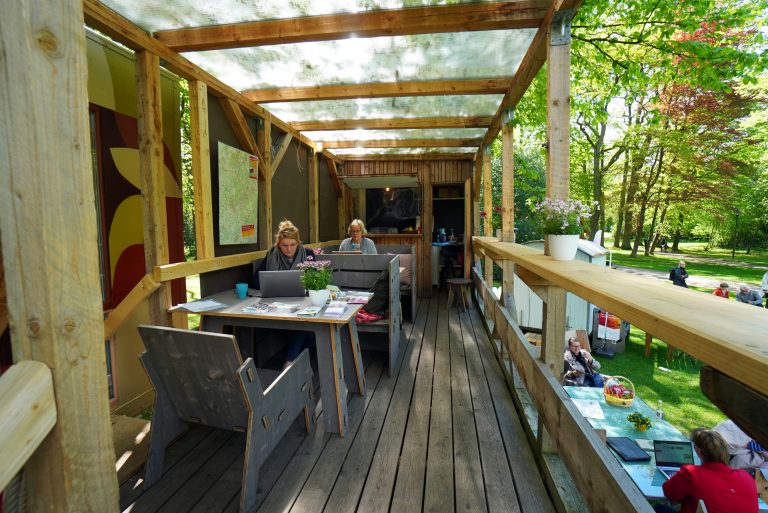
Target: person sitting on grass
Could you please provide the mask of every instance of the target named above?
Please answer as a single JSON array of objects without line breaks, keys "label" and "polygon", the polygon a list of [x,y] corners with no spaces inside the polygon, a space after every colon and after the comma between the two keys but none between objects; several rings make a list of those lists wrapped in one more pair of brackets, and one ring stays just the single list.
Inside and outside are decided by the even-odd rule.
[{"label": "person sitting on grass", "polygon": [[[718,432],[710,429],[697,428],[693,430],[691,441],[697,454],[702,461],[701,465],[684,465],[668,480],[663,483],[662,487],[665,497],[671,501],[681,503],[680,513],[696,513],[698,502],[703,501],[709,513],[758,513],[758,495],[754,478],[746,470],[730,468],[728,444]],[[658,513],[675,513],[674,509],[666,505],[655,505],[654,510]]]},{"label": "person sitting on grass", "polygon": [[720,283],[719,288],[715,289],[712,293],[714,295],[723,298],[728,299],[729,297],[729,287],[727,283],[724,282]]},{"label": "person sitting on grass", "polygon": [[604,384],[603,376],[596,371],[601,367],[600,363],[593,358],[589,352],[581,348],[579,340],[572,336],[568,341],[568,349],[564,354],[564,366],[563,381],[564,385],[569,385],[598,387],[602,388]]},{"label": "person sitting on grass", "polygon": [[751,290],[748,285],[742,283],[739,287],[739,292],[736,296],[736,300],[740,302],[762,307],[762,294],[755,290]]}]

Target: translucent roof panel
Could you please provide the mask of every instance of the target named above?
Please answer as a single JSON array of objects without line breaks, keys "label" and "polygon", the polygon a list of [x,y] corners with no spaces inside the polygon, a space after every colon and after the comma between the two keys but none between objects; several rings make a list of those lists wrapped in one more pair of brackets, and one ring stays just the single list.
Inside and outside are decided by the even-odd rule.
[{"label": "translucent roof panel", "polygon": [[446,154],[453,153],[461,154],[466,153],[473,153],[477,151],[477,147],[458,147],[456,148],[360,148],[338,149],[329,150],[333,153],[341,157],[348,155],[414,155],[434,153],[442,153]]},{"label": "translucent roof panel", "polygon": [[187,58],[234,88],[241,91],[280,87],[300,87],[335,84],[347,84],[460,79],[471,78],[500,78],[514,75],[536,32],[533,28],[510,31],[501,30],[352,39],[185,53]]},{"label": "translucent roof panel", "polygon": [[386,119],[461,116],[489,116],[495,114],[503,95],[457,95],[455,96],[406,97],[301,102],[262,104],[268,110],[286,122],[306,120],[360,119]]},{"label": "translucent roof panel", "polygon": [[469,128],[447,129],[434,128],[432,129],[404,129],[382,130],[347,130],[313,131],[301,132],[306,136],[314,141],[335,141],[396,140],[419,139],[438,139],[451,138],[462,139],[479,138],[485,136],[486,128]]},{"label": "translucent roof panel", "polygon": [[497,0],[325,0],[318,1],[308,0],[261,0],[255,1],[227,0],[101,0],[102,3],[151,32],[163,30],[254,21],[334,14],[363,12],[364,11],[472,3],[490,3]]}]

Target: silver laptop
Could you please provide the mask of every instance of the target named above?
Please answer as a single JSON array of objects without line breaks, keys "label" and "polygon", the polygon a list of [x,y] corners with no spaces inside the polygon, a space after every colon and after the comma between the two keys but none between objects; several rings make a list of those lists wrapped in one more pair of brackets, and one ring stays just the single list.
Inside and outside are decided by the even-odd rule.
[{"label": "silver laptop", "polygon": [[305,297],[305,290],[300,280],[301,271],[295,270],[287,271],[260,271],[259,275],[260,289],[262,298],[277,297]]},{"label": "silver laptop", "polygon": [[654,440],[654,452],[656,465],[659,471],[668,479],[678,471],[682,465],[693,464],[694,462],[692,445],[690,441],[666,441]]}]

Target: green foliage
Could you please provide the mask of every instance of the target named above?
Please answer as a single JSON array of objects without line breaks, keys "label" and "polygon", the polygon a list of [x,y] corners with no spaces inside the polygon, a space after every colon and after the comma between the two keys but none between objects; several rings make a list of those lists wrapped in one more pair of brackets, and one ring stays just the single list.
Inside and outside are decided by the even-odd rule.
[{"label": "green foliage", "polygon": [[194,217],[194,192],[192,176],[192,166],[189,99],[188,81],[180,80],[181,100],[181,144],[182,156],[181,160],[182,170],[182,206],[183,228],[183,240],[186,259],[192,259],[196,257],[196,243]]},{"label": "green foliage", "polygon": [[633,424],[638,431],[645,431],[650,428],[652,424],[650,418],[638,412],[634,412],[627,416],[627,421]]}]

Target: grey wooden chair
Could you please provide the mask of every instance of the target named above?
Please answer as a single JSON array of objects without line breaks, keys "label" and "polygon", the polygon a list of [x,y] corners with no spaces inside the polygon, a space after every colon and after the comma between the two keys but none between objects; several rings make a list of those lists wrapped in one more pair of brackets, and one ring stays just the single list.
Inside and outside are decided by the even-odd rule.
[{"label": "grey wooden chair", "polygon": [[312,396],[312,371],[307,349],[265,389],[254,364],[250,357],[243,363],[235,336],[230,335],[154,326],[140,325],[138,329],[147,350],[139,356],[156,393],[145,474],[145,488],[152,486],[162,475],[166,447],[185,429],[187,422],[246,433],[246,444],[240,506],[241,513],[254,511],[259,468],[290,426],[291,422],[303,411],[307,432],[312,432],[315,425],[315,405]]}]

